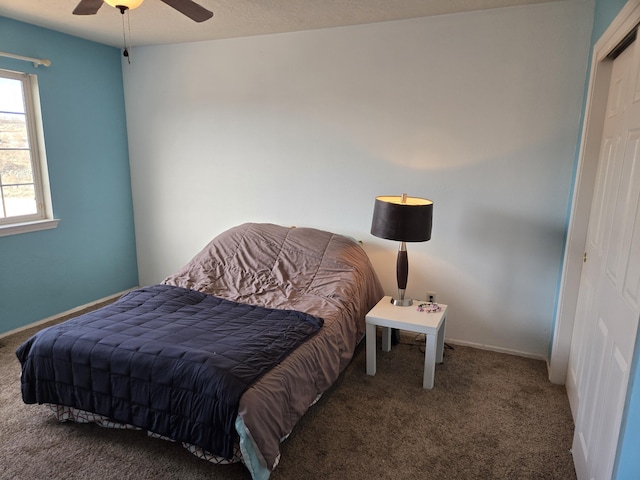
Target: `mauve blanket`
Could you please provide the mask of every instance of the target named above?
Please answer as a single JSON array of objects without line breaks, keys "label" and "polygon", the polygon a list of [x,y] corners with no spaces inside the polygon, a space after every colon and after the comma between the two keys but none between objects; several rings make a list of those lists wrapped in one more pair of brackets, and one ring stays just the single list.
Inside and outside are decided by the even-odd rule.
[{"label": "mauve blanket", "polygon": [[100,414],[120,423],[129,424],[175,440],[193,444],[224,458],[230,458],[238,438],[234,427],[240,397],[245,390],[321,327],[323,320],[307,314],[290,310],[273,309],[238,303],[180,287],[165,285],[155,285],[130,292],[111,305],[41,331],[25,342],[16,352],[22,366],[21,380],[23,400],[27,403],[49,403],[68,406]]},{"label": "mauve blanket", "polygon": [[291,228],[270,224],[247,223],[230,229],[215,238],[182,269],[165,279],[163,283],[184,287],[249,304],[299,311],[323,318],[325,324],[310,340],[303,343],[281,362],[247,389],[240,399],[239,414],[257,447],[260,463],[271,471],[279,461],[281,439],[286,437],[317,397],[331,386],[351,360],[357,343],[365,333],[365,314],[385,295],[367,254],[354,240],[338,234],[310,228]]}]

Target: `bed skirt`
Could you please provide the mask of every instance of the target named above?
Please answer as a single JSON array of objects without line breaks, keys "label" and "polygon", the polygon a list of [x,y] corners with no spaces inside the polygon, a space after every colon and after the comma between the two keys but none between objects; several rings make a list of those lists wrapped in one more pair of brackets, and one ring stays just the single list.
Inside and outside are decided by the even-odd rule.
[{"label": "bed skirt", "polygon": [[[254,441],[239,415],[235,423],[240,439],[234,446],[232,458],[224,458],[211,453],[198,446],[181,441],[183,447],[196,457],[218,465],[223,465],[241,462],[245,465],[251,474],[253,480],[267,480],[271,472],[261,463]],[[143,429],[134,426],[113,421],[102,415],[71,407],[52,404],[46,404],[52,411],[58,421],[63,422],[72,421],[78,423],[94,423],[105,428],[142,431]],[[145,431],[149,437],[175,442],[174,440],[150,431]]]}]

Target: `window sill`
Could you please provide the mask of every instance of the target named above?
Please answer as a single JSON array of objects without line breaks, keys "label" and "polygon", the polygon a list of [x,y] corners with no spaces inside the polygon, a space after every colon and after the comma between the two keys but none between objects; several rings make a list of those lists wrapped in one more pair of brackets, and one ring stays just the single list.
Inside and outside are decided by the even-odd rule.
[{"label": "window sill", "polygon": [[48,219],[44,220],[8,225],[0,225],[0,237],[44,230],[52,229],[56,228],[60,220],[58,219]]}]

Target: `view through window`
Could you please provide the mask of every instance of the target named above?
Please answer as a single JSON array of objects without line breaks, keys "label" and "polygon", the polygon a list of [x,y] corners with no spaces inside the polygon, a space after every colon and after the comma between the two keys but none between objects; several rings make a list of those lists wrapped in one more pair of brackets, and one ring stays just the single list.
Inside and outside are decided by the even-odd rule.
[{"label": "view through window", "polygon": [[38,220],[46,218],[40,171],[34,100],[34,90],[31,84],[32,79],[27,74],[0,70],[0,226],[10,224]]}]

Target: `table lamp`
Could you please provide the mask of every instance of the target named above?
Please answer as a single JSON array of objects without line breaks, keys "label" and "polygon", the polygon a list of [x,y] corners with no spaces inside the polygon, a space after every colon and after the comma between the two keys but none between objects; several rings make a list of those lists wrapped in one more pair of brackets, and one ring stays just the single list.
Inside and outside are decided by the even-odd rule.
[{"label": "table lamp", "polygon": [[412,299],[405,296],[408,274],[408,260],[406,246],[406,242],[423,242],[431,239],[433,203],[431,200],[416,197],[412,197],[402,194],[402,196],[376,196],[371,229],[371,234],[377,237],[401,242],[398,251],[396,270],[398,289],[398,298],[392,298],[392,303],[397,306],[409,306],[413,303]]}]

